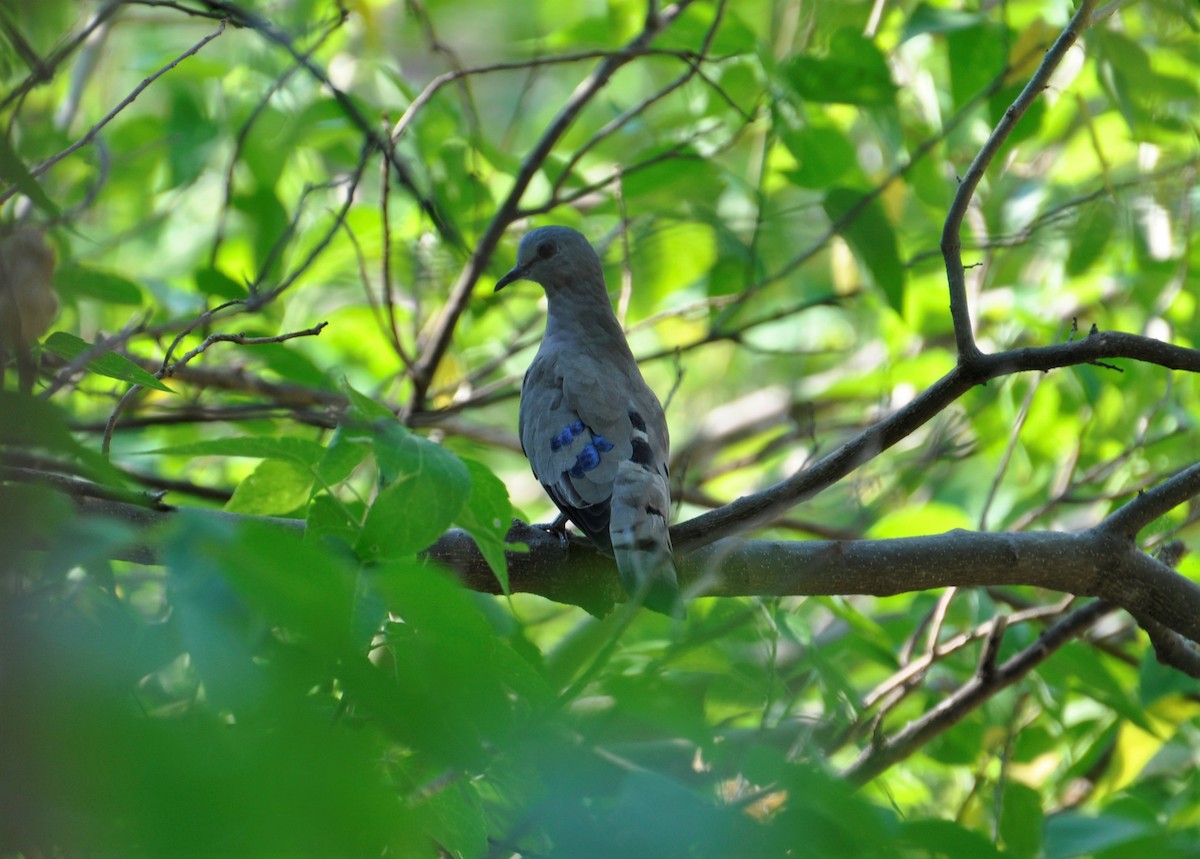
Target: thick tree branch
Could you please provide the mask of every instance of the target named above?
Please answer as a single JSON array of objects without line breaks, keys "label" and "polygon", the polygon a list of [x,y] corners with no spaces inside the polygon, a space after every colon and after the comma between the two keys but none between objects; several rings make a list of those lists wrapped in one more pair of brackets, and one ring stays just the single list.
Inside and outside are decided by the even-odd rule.
[{"label": "thick tree branch", "polygon": [[[958,530],[935,536],[880,540],[838,541],[747,541],[731,537],[677,558],[683,587],[690,596],[803,595],[858,594],[881,596],[951,586],[1027,585],[1083,596],[1096,596],[1127,610],[1144,625],[1153,624],[1200,643],[1200,586],[1140,551],[1128,538],[1112,532],[1107,521],[1081,532],[978,533]],[[517,522],[508,539],[529,544],[529,552],[510,552],[508,558],[511,589],[583,606],[594,613],[604,613],[623,597],[614,563],[577,538],[564,549],[556,535]],[[498,593],[498,582],[467,533],[452,529],[426,551],[429,557],[455,570],[470,589]],[[160,522],[171,510],[152,510],[112,500],[77,498],[85,512],[117,518],[140,527]],[[155,562],[149,546],[133,546],[121,557],[145,563]],[[300,520],[273,520],[288,528],[302,530]],[[234,522],[246,518],[206,511]]]}]

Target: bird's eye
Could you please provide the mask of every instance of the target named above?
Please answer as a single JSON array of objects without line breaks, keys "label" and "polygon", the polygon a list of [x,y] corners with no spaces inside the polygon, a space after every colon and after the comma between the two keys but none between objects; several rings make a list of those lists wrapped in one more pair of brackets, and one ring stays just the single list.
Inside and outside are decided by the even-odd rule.
[{"label": "bird's eye", "polygon": [[537,246],[537,254],[541,259],[546,259],[554,255],[556,249],[554,243],[549,241],[544,241]]}]

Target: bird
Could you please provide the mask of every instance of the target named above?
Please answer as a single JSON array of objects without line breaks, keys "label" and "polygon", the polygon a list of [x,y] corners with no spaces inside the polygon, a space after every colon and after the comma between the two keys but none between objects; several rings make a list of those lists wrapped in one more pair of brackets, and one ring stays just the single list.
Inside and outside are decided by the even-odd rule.
[{"label": "bird", "polygon": [[519,243],[516,265],[496,282],[495,292],[520,279],[535,282],[544,289],[549,304],[545,333],[522,382],[519,416],[519,439],[532,471],[564,516],[576,525],[602,553],[615,558],[622,586],[631,598],[660,613],[682,618],[683,608],[668,527],[670,511],[669,434],[663,408],[642,375],[611,305],[599,257],[583,234],[564,226],[542,226],[527,233]]}]

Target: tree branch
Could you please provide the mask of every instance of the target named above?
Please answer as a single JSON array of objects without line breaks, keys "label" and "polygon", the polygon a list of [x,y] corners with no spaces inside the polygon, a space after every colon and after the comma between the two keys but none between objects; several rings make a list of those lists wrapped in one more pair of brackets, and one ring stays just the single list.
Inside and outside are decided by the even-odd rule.
[{"label": "tree branch", "polygon": [[[1123,536],[1114,535],[1102,524],[1080,532],[981,533],[958,530],[935,536],[879,540],[835,541],[747,541],[735,538],[722,540],[677,558],[682,586],[689,596],[767,596],[853,594],[881,596],[952,586],[1028,585],[1082,596],[1096,596],[1129,611],[1142,625],[1156,624],[1193,642],[1200,642],[1200,586],[1140,550]],[[572,539],[565,548],[554,533],[516,522],[508,541],[527,543],[529,551],[508,553],[510,588],[577,605],[603,615],[623,598],[615,564],[582,539]],[[426,551],[428,557],[456,571],[467,587],[487,593],[500,592],[495,576],[467,533],[452,529]],[[84,497],[72,491],[85,513],[118,518],[138,526],[152,525],[175,511],[146,509],[130,504]],[[143,563],[155,563],[151,547],[132,546],[121,557]],[[276,520],[284,528],[303,530],[302,520]],[[249,518],[200,510],[201,515],[219,515],[234,522]]]},{"label": "tree branch", "polygon": [[978,671],[973,678],[927,713],[911,722],[899,732],[881,743],[869,747],[841,774],[853,784],[864,784],[891,766],[907,757],[935,737],[951,727],[1000,690],[1020,680],[1057,650],[1113,610],[1113,606],[1100,599],[1073,612],[1045,631],[1037,641],[1002,664]]},{"label": "tree branch", "polygon": [[1119,332],[1096,332],[1083,339],[1044,347],[1032,347],[979,356],[971,364],[961,363],[908,404],[871,427],[809,467],[760,492],[746,496],[672,528],[672,537],[678,551],[687,551],[726,536],[760,526],[783,514],[788,508],[810,498],[908,436],[976,385],[1007,374],[1035,370],[1042,371],[1082,364],[1093,364],[1104,358],[1130,358],[1173,369],[1200,372],[1200,350],[1188,349],[1147,337]]},{"label": "tree branch", "polygon": [[975,361],[981,355],[973,336],[966,292],[964,268],[961,255],[961,225],[976,190],[986,170],[1019,121],[1037,97],[1041,95],[1050,78],[1074,43],[1089,24],[1094,0],[1082,0],[1077,11],[1048,52],[1030,80],[993,130],[961,180],[945,220],[941,244],[946,268],[950,300],[950,309],[960,361]]},{"label": "tree branch", "polygon": [[1181,471],[1155,488],[1142,492],[1132,501],[1113,513],[1098,527],[1106,531],[1132,540],[1139,531],[1175,507],[1200,494],[1200,462]]}]

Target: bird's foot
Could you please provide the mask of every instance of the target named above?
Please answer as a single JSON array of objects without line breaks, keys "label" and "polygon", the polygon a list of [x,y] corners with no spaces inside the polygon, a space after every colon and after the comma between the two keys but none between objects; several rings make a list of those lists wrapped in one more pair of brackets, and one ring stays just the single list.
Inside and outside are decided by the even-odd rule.
[{"label": "bird's foot", "polygon": [[569,547],[569,541],[565,529],[565,522],[556,521],[548,524],[526,523],[518,519],[514,518],[510,529],[505,540],[510,543],[523,543],[531,548],[535,545],[545,545],[551,537],[556,537],[560,550],[565,552]]},{"label": "bird's foot", "polygon": [[558,517],[551,524],[540,524],[536,526],[551,534],[557,535],[561,545],[564,550],[568,547],[569,541],[567,534],[566,528],[569,521],[565,515],[560,513]]}]

